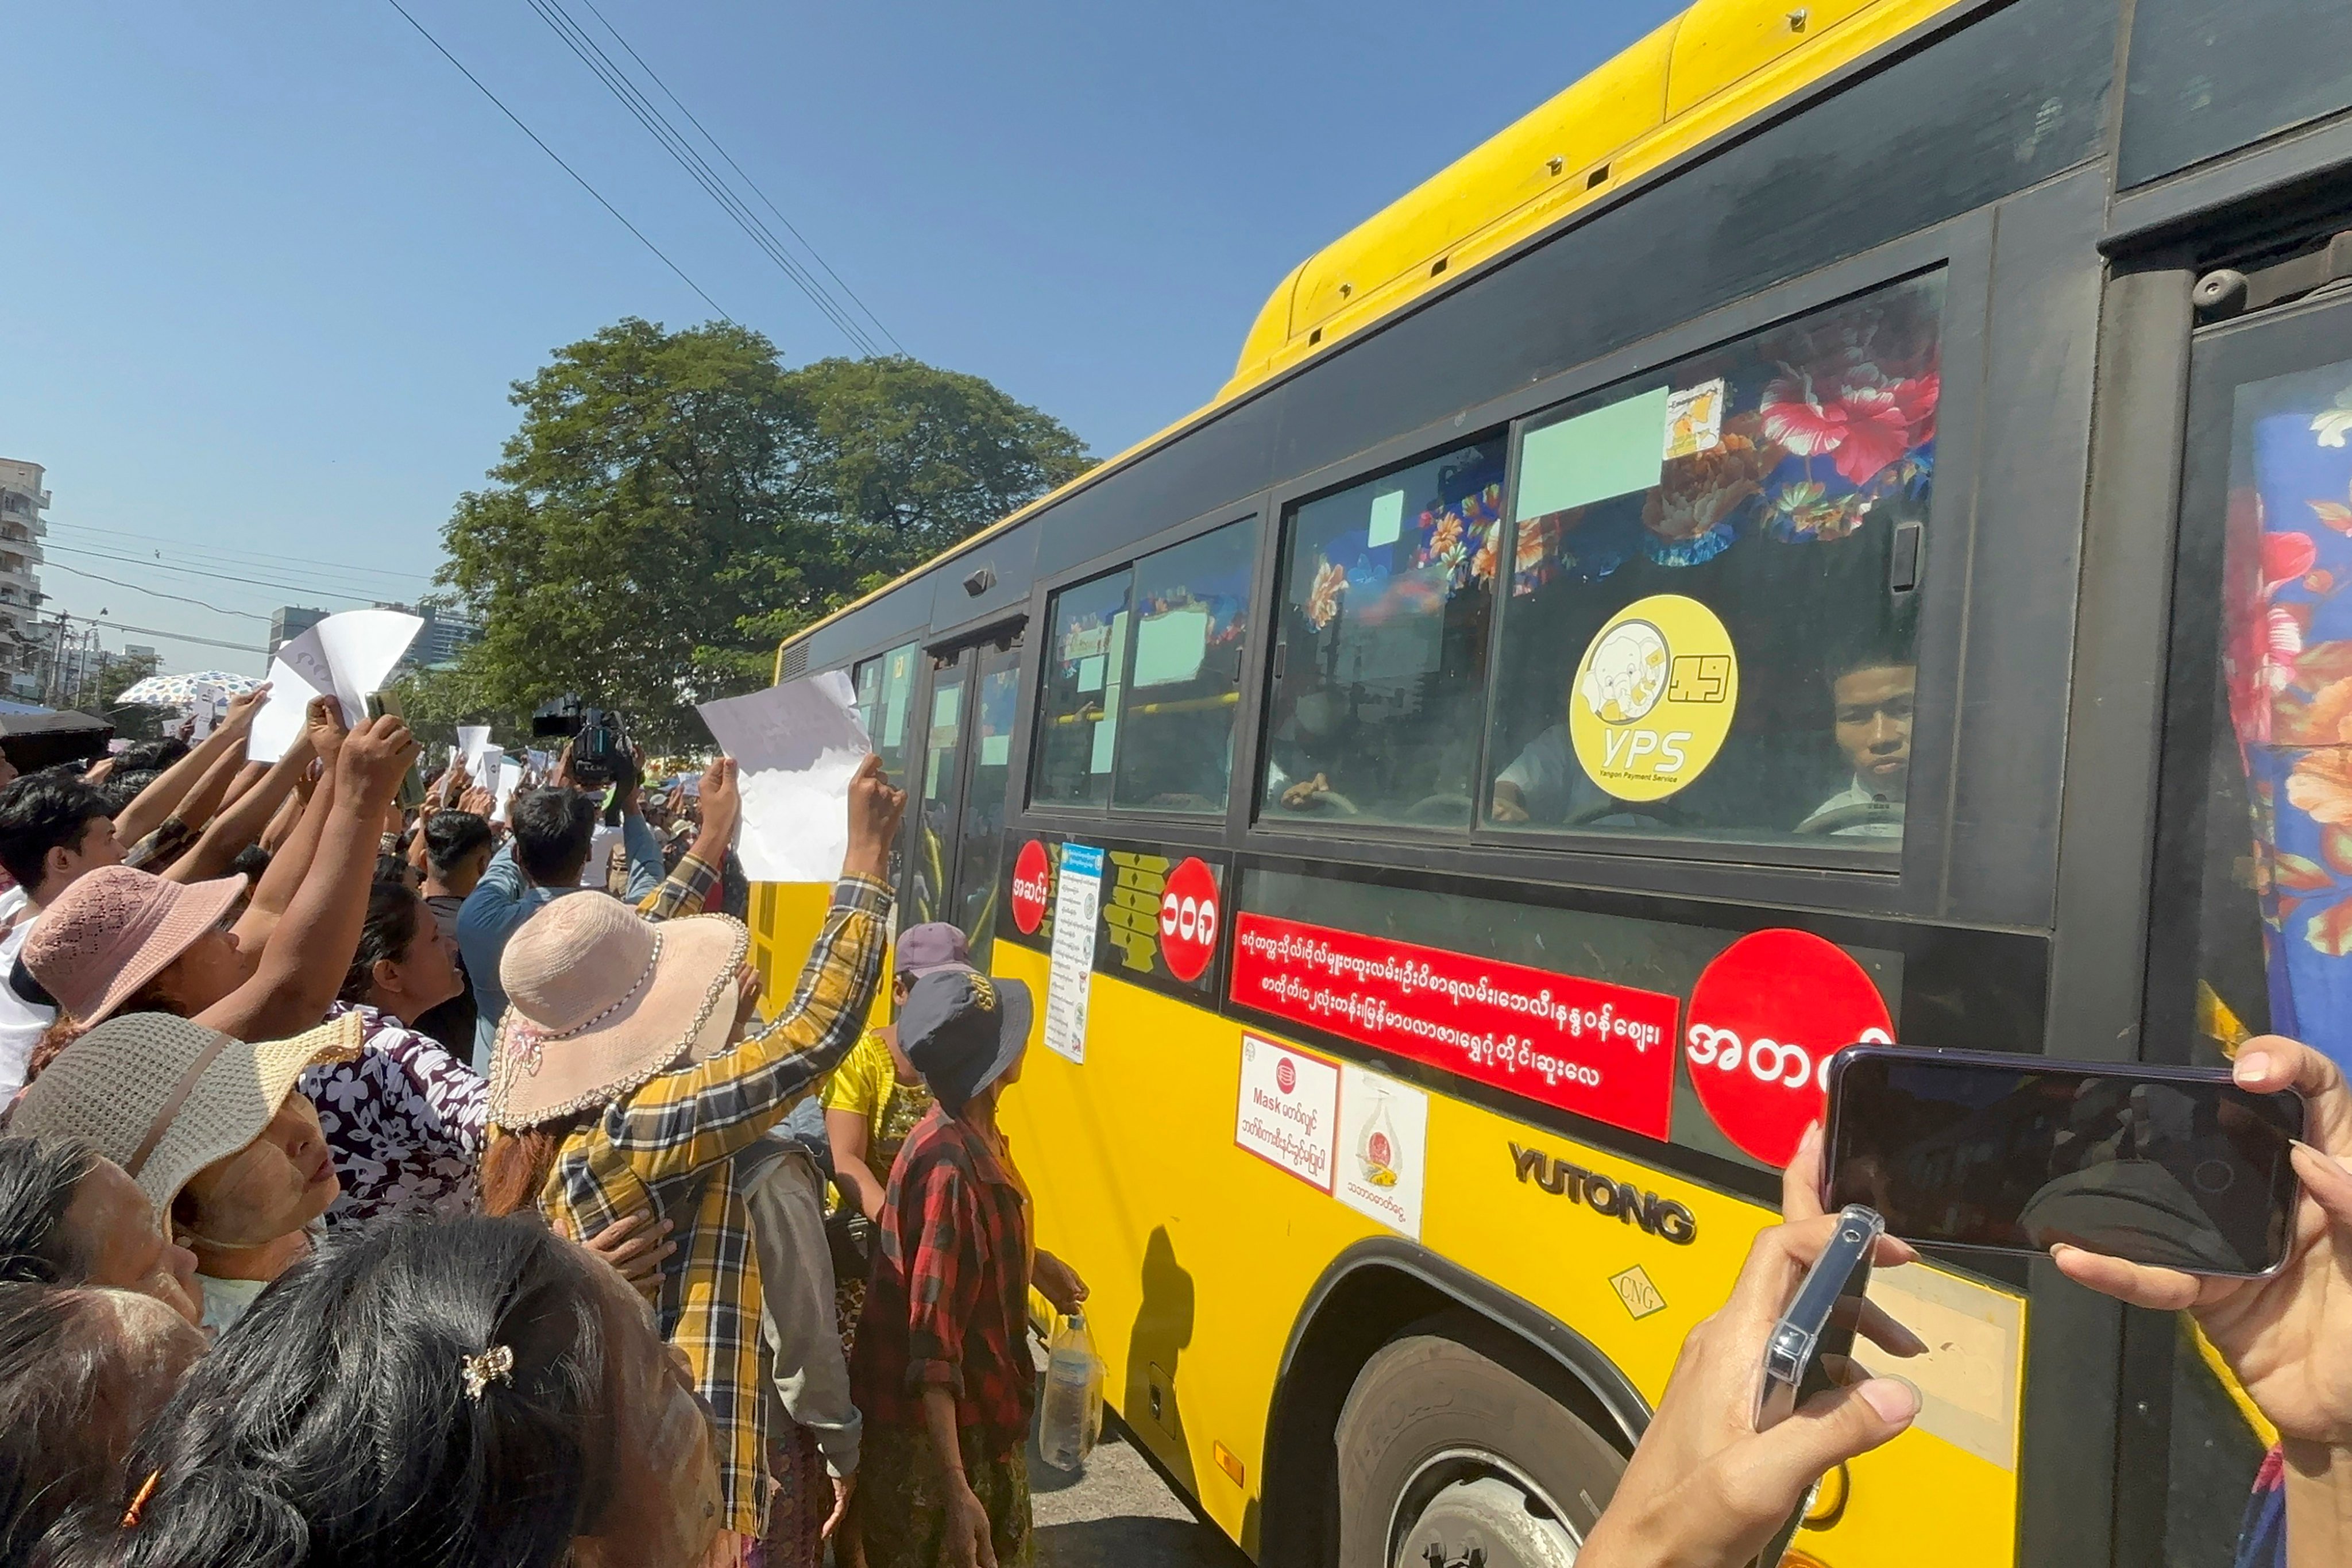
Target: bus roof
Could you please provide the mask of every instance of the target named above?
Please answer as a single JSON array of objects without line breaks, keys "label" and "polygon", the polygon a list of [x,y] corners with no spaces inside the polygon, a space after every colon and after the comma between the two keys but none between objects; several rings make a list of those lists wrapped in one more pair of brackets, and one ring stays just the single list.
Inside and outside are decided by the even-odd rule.
[{"label": "bus roof", "polygon": [[1148,454],[1286,372],[1466,275],[1582,208],[1601,202],[1854,60],[1883,47],[1960,0],[1698,0],[1696,4],[1292,268],[1261,309],[1244,341],[1234,375],[1207,404],[919,566],[786,638],[785,647]]}]

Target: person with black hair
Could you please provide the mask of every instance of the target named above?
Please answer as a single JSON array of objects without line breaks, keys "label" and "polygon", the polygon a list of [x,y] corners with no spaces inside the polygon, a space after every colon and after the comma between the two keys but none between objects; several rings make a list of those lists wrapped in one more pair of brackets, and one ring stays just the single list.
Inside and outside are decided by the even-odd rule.
[{"label": "person with black hair", "polygon": [[460,988],[450,998],[412,1020],[412,1026],[462,1058],[472,1054],[478,1016],[471,978],[457,947],[457,920],[465,900],[478,885],[498,844],[495,832],[488,821],[477,811],[448,809],[432,812],[423,822],[420,837],[425,852],[424,899],[456,956]]},{"label": "person with black hair", "polygon": [[0,1280],[61,1286],[89,1285],[131,1291],[161,1300],[194,1325],[202,1321],[202,1300],[194,1254],[164,1237],[150,1198],[125,1171],[79,1138],[0,1138]]},{"label": "person with black hair", "polygon": [[[47,772],[17,779],[0,792],[0,865],[16,883],[0,900],[0,975],[14,968],[26,939],[44,908],[88,871],[124,862],[124,852],[113,826],[111,803],[102,791],[74,777]],[[13,1097],[23,1085],[32,1051],[57,1017],[57,1009],[30,1001],[11,987],[0,986],[0,1103]]]},{"label": "person with black hair", "polygon": [[418,1568],[425,1563],[537,1568],[696,1568],[720,1526],[712,1426],[635,1292],[622,1278],[529,1217],[405,1220],[341,1234],[284,1275],[198,1363],[132,1446],[112,1494],[70,1511],[43,1544],[47,1568]]},{"label": "person with black hair", "polygon": [[1850,785],[1821,802],[1796,831],[1852,837],[1901,837],[1904,829],[1903,804],[1907,788],[1916,686],[1916,666],[1909,652],[1871,646],[1851,650],[1831,666],[1829,685],[1835,740],[1853,773]]},{"label": "person with black hair", "polygon": [[323,1217],[330,1227],[419,1211],[462,1212],[475,1206],[488,1097],[485,1080],[436,1041],[405,1024],[457,994],[460,986],[455,947],[416,894],[401,883],[379,880],[373,888],[358,948],[330,1017],[355,1012],[362,1020],[362,1042],[357,1059],[317,1065],[305,1071],[299,1087],[315,1106],[342,1189]]},{"label": "person with black hair", "polygon": [[194,748],[188,740],[177,737],[168,737],[152,741],[133,742],[116,754],[114,774],[118,777],[124,773],[161,773],[187,758]]},{"label": "person with black hair", "polygon": [[152,1300],[124,1290],[0,1282],[0,1568],[19,1568],[32,1563],[40,1539],[68,1510],[112,1501],[121,1460],[142,1428],[160,1410],[207,1347],[199,1331]]}]

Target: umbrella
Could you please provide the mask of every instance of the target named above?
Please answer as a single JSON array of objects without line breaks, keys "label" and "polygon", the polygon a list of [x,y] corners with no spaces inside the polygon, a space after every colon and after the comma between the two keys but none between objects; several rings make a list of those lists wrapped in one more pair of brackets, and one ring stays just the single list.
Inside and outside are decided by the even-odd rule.
[{"label": "umbrella", "polygon": [[215,670],[187,674],[149,677],[126,689],[117,699],[118,705],[138,705],[178,708],[192,705],[199,700],[199,687],[210,686],[224,690],[230,695],[240,695],[255,689],[260,682],[250,677]]}]

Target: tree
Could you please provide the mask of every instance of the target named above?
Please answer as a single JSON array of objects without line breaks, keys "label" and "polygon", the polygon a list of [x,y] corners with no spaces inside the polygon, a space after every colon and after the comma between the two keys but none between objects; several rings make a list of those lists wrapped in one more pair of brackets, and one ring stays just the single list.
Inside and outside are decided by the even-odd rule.
[{"label": "tree", "polygon": [[1086,468],[1082,445],[1064,426],[979,379],[899,358],[783,367],[767,338],[730,323],[672,331],[633,318],[565,348],[513,395],[523,418],[487,489],[463,495],[444,534],[449,559],[441,575],[487,627],[436,697],[517,712],[566,692],[622,710],[650,746],[688,746],[702,738],[690,704],[765,682],[778,640]]},{"label": "tree", "polygon": [[90,662],[67,707],[104,718],[115,727],[118,737],[131,741],[160,739],[165,718],[176,721],[179,715],[169,710],[147,706],[121,706],[121,694],[136,683],[160,672],[161,662],[158,655],[101,654]]}]

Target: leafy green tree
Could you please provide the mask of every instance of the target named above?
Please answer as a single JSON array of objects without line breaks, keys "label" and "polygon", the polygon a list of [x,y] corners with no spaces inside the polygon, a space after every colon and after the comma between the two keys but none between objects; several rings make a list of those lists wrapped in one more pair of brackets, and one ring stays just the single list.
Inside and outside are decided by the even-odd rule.
[{"label": "leafy green tree", "polygon": [[163,722],[167,717],[175,722],[180,715],[169,710],[142,706],[121,706],[121,693],[138,682],[161,672],[159,655],[106,654],[90,662],[65,707],[103,718],[115,726],[118,737],[131,741],[160,739]]},{"label": "leafy green tree", "polygon": [[765,683],[779,639],[1085,469],[1083,446],[1064,426],[981,380],[901,358],[784,367],[766,338],[730,323],[672,331],[633,318],[565,348],[513,395],[523,417],[487,489],[464,495],[444,533],[449,560],[441,575],[487,627],[430,700],[466,702],[472,716],[522,711],[563,692],[622,710],[651,747],[689,746],[702,738],[690,704]]}]

